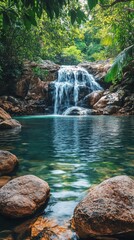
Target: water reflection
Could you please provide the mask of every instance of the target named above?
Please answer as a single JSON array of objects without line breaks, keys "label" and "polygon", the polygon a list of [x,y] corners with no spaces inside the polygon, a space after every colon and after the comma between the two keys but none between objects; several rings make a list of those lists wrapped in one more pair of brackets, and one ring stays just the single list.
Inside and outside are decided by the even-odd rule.
[{"label": "water reflection", "polygon": [[126,174],[130,176],[134,176],[134,141],[133,137],[134,127],[134,121],[133,117],[94,116],[89,117],[37,117],[19,118],[23,126],[22,131],[13,133],[9,132],[2,132],[0,135],[0,148],[3,149],[9,150],[18,156],[20,160],[20,164],[17,175],[34,174],[47,181],[51,188],[52,197],[48,206],[45,212],[46,216],[56,217],[59,221],[63,221],[63,219],[70,218],[73,212],[74,207],[88,188],[93,184],[98,183],[109,177],[121,174]]}]

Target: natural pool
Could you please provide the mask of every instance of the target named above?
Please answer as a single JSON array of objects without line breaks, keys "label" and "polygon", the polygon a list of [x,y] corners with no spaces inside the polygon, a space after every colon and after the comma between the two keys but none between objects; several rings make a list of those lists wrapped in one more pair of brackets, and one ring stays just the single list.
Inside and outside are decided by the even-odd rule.
[{"label": "natural pool", "polygon": [[[129,176],[134,176],[134,120],[133,116],[122,117],[110,116],[98,116],[78,117],[56,116],[29,116],[16,118],[22,123],[22,130],[6,131],[0,132],[0,149],[12,151],[19,159],[20,161],[19,167],[16,175],[33,174],[47,181],[51,188],[51,198],[47,208],[45,211],[45,216],[58,219],[59,223],[62,223],[70,218],[76,205],[89,187],[94,184],[99,183],[105,179],[117,175],[126,174]],[[0,222],[0,230],[6,229],[6,222]]]}]

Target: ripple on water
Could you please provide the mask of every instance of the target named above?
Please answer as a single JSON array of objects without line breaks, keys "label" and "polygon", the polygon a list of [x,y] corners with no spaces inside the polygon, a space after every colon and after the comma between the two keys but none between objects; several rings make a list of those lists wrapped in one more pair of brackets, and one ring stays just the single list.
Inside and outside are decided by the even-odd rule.
[{"label": "ripple on water", "polygon": [[[126,174],[130,176],[134,176],[134,122],[134,117],[95,116],[83,117],[38,116],[34,117],[19,118],[19,120],[22,124],[23,127],[21,131],[2,131],[0,134],[0,149],[9,150],[13,153],[16,154],[20,161],[17,175],[34,174],[48,182],[51,188],[52,195],[46,211],[47,216],[53,217],[62,221],[70,218],[77,203],[88,188],[94,184],[98,183],[110,177],[122,174]],[[6,223],[4,223],[5,228],[6,230]],[[51,198],[54,199],[53,204]]]}]

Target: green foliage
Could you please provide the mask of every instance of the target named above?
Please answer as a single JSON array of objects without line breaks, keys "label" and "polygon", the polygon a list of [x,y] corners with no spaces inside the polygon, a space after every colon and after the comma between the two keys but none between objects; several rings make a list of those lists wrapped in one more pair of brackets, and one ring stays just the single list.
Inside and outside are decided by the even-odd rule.
[{"label": "green foliage", "polygon": [[63,54],[61,56],[61,60],[62,64],[71,64],[69,65],[73,64],[77,64],[80,63],[83,59],[83,57],[81,51],[75,46],[71,46],[63,49]]},{"label": "green foliage", "polygon": [[[134,2],[132,0],[128,1],[124,0],[120,1],[112,0],[90,0],[84,1],[76,0],[72,1],[68,0],[51,0],[47,1],[43,0],[38,1],[36,0],[4,0],[0,2],[0,20],[1,34],[0,38],[1,42],[0,49],[0,83],[3,89],[7,89],[9,84],[12,89],[14,85],[21,73],[22,65],[23,60],[35,60],[39,58],[52,60],[62,64],[76,64],[84,60],[90,61],[101,60],[108,58],[113,58],[121,51],[134,43],[134,37],[133,30],[134,26],[133,15]],[[121,75],[120,67],[115,64],[114,70],[115,74]],[[35,75],[42,77],[45,73],[40,72],[40,69],[35,69]],[[113,82],[115,78],[116,77],[112,77]],[[87,14],[90,17],[86,18]]]},{"label": "green foliage", "polygon": [[34,76],[38,77],[42,80],[46,79],[45,78],[48,74],[48,70],[44,69],[42,69],[42,68],[38,66],[34,68],[33,69]]},{"label": "green foliage", "polygon": [[97,5],[99,1],[97,0],[88,0],[88,4],[91,11],[95,6],[96,6],[96,3]]},{"label": "green foliage", "polygon": [[34,30],[28,31],[27,31],[22,23],[18,21],[18,24],[11,27],[9,27],[1,31],[0,40],[1,44],[0,45],[0,69],[1,67],[0,76],[0,84],[1,88],[0,89],[1,94],[4,94],[4,92],[9,92],[9,95],[10,94],[14,92],[14,86],[16,82],[22,73],[23,61],[25,59],[33,60],[39,53],[40,55],[40,48],[39,37]]},{"label": "green foliage", "polygon": [[73,25],[75,21],[79,23],[80,25],[82,21],[86,21],[86,16],[84,12],[80,9],[80,5],[79,7],[72,9],[69,11],[69,15],[71,18],[71,22]]},{"label": "green foliage", "polygon": [[56,17],[57,18],[61,15],[63,7],[67,7],[67,12],[71,19],[72,25],[75,21],[79,23],[79,24],[86,19],[86,15],[85,15],[84,11],[82,11],[80,6],[81,6],[80,2],[76,0],[73,1],[73,3],[69,0],[51,0],[47,1],[41,0],[37,1],[37,0],[28,1],[20,0],[6,0],[1,2],[0,7],[0,12],[2,21],[3,29],[4,29],[8,26],[12,26],[16,21],[19,18],[17,17],[21,18],[26,28],[29,29],[31,28],[31,25],[37,26],[37,19],[40,19],[45,11],[47,15],[51,20]]},{"label": "green foliage", "polygon": [[112,66],[105,77],[105,81],[108,82],[112,82],[119,81],[121,78],[123,73],[123,69],[134,57],[134,45],[132,46],[131,46],[125,49],[117,56]]}]

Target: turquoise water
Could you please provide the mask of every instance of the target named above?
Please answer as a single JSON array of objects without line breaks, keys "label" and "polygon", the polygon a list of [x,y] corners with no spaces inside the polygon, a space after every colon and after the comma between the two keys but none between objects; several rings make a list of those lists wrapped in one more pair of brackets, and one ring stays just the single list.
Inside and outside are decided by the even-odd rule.
[{"label": "turquoise water", "polygon": [[51,188],[51,198],[45,213],[49,217],[57,218],[60,223],[71,218],[71,216],[76,205],[89,187],[94,184],[99,183],[105,179],[117,175],[126,174],[130,176],[134,176],[134,119],[132,116],[128,117],[102,116],[76,117],[44,116],[34,116],[30,117],[21,117],[17,119],[22,123],[22,130],[6,131],[0,133],[0,149],[8,150],[15,154],[19,158],[20,162],[16,175],[33,174],[43,179],[48,182]]}]

